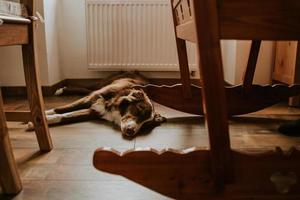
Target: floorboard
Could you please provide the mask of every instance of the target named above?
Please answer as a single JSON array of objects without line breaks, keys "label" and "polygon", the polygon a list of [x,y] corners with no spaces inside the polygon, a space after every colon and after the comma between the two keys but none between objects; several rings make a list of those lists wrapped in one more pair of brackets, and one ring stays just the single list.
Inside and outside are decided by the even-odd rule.
[{"label": "floorboard", "polygon": [[[18,122],[9,122],[8,127],[15,155],[25,189],[19,195],[12,197],[0,195],[0,199],[34,200],[49,199],[79,200],[84,199],[128,199],[132,200],[147,199],[170,199],[122,177],[97,171],[92,166],[91,161],[93,153],[96,148],[105,146],[114,148],[120,151],[136,147],[173,148],[181,149],[195,146],[208,147],[208,137],[205,127],[204,118],[183,113],[155,104],[156,110],[164,116],[168,118],[168,122],[131,140],[122,138],[120,130],[108,122],[101,120],[58,126],[50,129],[54,145],[54,150],[46,154],[41,154],[38,150],[38,146],[34,132],[25,132],[25,125]],[[300,118],[300,109],[288,107],[283,103],[256,113],[230,119],[231,141],[233,148],[258,148],[273,149],[276,145],[288,150],[292,146],[300,147],[300,138],[293,138],[281,135],[277,131],[278,125],[289,120]],[[25,99],[5,99],[5,110],[27,110],[28,106]],[[80,97],[49,97],[45,99],[47,109],[73,101]]]}]

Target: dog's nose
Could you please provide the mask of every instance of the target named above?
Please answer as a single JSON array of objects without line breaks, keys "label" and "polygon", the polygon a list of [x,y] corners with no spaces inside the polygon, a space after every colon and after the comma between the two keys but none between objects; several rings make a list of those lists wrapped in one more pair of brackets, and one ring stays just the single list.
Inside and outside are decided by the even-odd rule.
[{"label": "dog's nose", "polygon": [[129,127],[125,129],[125,134],[128,136],[133,136],[135,133],[135,131],[133,127]]}]

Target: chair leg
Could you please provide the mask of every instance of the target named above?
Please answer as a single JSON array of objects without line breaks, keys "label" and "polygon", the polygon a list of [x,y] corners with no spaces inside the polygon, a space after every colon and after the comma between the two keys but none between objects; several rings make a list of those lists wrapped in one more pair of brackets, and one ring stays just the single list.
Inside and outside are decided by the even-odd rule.
[{"label": "chair leg", "polygon": [[183,91],[183,97],[186,98],[192,98],[191,82],[190,77],[188,62],[187,51],[186,46],[186,42],[183,40],[176,37],[176,41],[177,51],[179,63],[181,79],[182,84],[183,88],[182,93]]},{"label": "chair leg", "polygon": [[[41,151],[50,151],[53,147],[45,115],[44,103],[41,90],[39,76],[39,71],[38,64],[35,53],[34,36],[34,31],[30,31],[30,40],[31,40],[30,44],[24,45],[22,46],[23,60],[24,69],[27,92],[32,118],[35,128],[35,130],[40,148]],[[34,24],[32,24],[31,30],[34,30]]]},{"label": "chair leg", "polygon": [[258,58],[261,44],[261,40],[253,40],[251,46],[249,57],[246,69],[244,74],[243,81],[243,85],[245,92],[247,92],[251,89],[253,82],[255,72]]},{"label": "chair leg", "polygon": [[0,91],[0,182],[4,193],[9,194],[16,194],[21,191],[22,187],[21,181],[20,178],[15,161],[12,150],[11,144],[9,139],[8,132],[6,124],[6,120],[3,109],[3,105],[1,93]]},{"label": "chair leg", "polygon": [[[176,19],[176,14],[175,14],[173,9],[172,8],[172,13],[175,36],[176,46],[177,51],[178,59],[180,70],[181,80],[183,88],[182,91],[184,99],[185,98],[192,98],[191,82],[190,77],[188,62],[188,58],[187,53],[186,44],[185,40],[183,40],[177,37],[176,30],[176,23],[175,25]],[[171,6],[173,2],[174,1],[171,1]]]},{"label": "chair leg", "polygon": [[217,5],[216,0],[192,0],[192,11],[195,22],[198,55],[199,55],[197,63],[200,69],[202,81],[203,106],[207,125],[209,133],[210,151],[211,157],[212,173],[214,177],[216,189],[222,189],[225,183],[231,180],[232,172],[231,154],[229,134],[227,106],[225,93],[223,73],[221,54],[220,42],[218,26]]}]

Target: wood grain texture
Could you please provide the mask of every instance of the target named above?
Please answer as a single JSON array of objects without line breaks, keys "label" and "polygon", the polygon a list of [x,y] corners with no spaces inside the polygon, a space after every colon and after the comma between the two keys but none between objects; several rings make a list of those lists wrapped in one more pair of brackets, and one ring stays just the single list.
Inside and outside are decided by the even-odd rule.
[{"label": "wood grain texture", "polygon": [[[205,0],[201,1],[193,0],[191,4],[193,18],[194,16],[196,35],[196,42],[198,57],[197,63],[202,77],[202,95],[205,117],[208,130],[210,147],[210,161],[212,166],[211,168],[214,179],[215,187],[218,189],[222,189],[225,183],[231,179],[232,171],[230,144],[228,124],[227,119],[228,115],[226,106],[219,106],[227,104],[225,94],[223,73],[221,53],[219,33],[219,25],[217,11],[217,5],[215,0]],[[208,27],[208,29],[204,29],[203,27]]]},{"label": "wood grain texture", "polygon": [[8,121],[18,121],[26,123],[30,121],[32,121],[32,119],[31,112],[29,111],[5,111],[6,119]]},{"label": "wood grain texture", "polygon": [[93,161],[94,166],[99,170],[115,174],[121,175],[150,189],[172,198],[177,199],[207,199],[215,197],[222,199],[237,199],[241,198],[258,199],[296,199],[300,197],[300,186],[299,179],[288,187],[288,191],[283,196],[271,180],[274,174],[281,173],[294,174],[297,178],[300,174],[300,151],[293,148],[287,152],[283,152],[279,147],[275,150],[263,151],[265,150],[232,151],[233,159],[233,165],[235,170],[233,182],[226,187],[222,194],[216,194],[212,184],[213,180],[209,163],[210,154],[208,150],[196,148],[192,148],[183,150],[165,149],[159,151],[150,148],[131,150],[121,153],[113,149],[107,148],[100,148],[95,151]]},{"label": "wood grain texture", "polygon": [[13,24],[30,24],[31,22],[31,20],[27,18],[17,16],[13,16],[3,15],[0,14],[0,21],[1,19],[4,23]]},{"label": "wood grain texture", "polygon": [[[13,24],[5,24],[0,27],[0,45],[22,45],[23,62],[24,68],[26,85],[27,89],[27,94],[30,105],[32,120],[35,125],[36,132],[41,151],[50,151],[52,148],[52,144],[51,139],[46,121],[43,98],[40,84],[39,79],[39,68],[37,59],[35,51],[36,39],[35,33],[36,23],[33,21],[32,23],[27,25]],[[28,12],[31,16],[36,13],[35,5],[35,1],[31,0],[25,0],[21,2],[24,3],[28,9]],[[17,115],[13,116],[11,112],[9,116],[15,117]],[[25,117],[23,114],[21,118]],[[16,117],[20,118],[20,115]]]},{"label": "wood grain texture", "polygon": [[192,42],[196,43],[194,24],[195,23],[191,20],[183,24],[181,24],[176,26],[176,33],[178,38]]},{"label": "wood grain texture", "polygon": [[[299,55],[300,55],[299,50],[299,46],[297,41],[287,41],[283,42],[278,42],[276,43],[276,47],[275,66],[273,72],[273,80],[277,81],[291,85],[292,84],[299,84],[300,82],[300,73],[299,68],[300,70]],[[300,97],[298,96],[290,98],[289,103],[290,106],[299,106],[300,104]]]},{"label": "wood grain texture", "polygon": [[[227,108],[229,116],[242,115],[258,111],[276,104],[286,100],[290,97],[300,94],[300,85],[293,85],[289,86],[281,84],[269,85],[263,86],[254,84],[247,92],[245,95],[244,85],[230,86],[225,86]],[[194,85],[191,85],[192,93],[193,98],[189,99],[179,98],[173,98],[175,97],[179,97],[183,94],[181,92],[183,88],[181,84],[171,85],[173,86],[159,85],[147,85],[140,88],[143,88],[151,99],[161,104],[180,111],[193,114],[202,115],[204,114],[202,102],[203,102],[202,97],[203,96],[201,91],[202,87]],[[218,105],[215,109],[219,109],[222,106]],[[225,105],[225,101],[224,103],[221,105]]]},{"label": "wood grain texture", "polygon": [[0,46],[5,46],[23,44],[27,44],[29,40],[28,39],[28,25],[20,24],[2,24],[4,25],[0,25]]},{"label": "wood grain texture", "polygon": [[[220,39],[263,40],[298,40],[300,37],[300,2],[297,0],[254,0],[250,1],[232,0],[219,0],[218,9],[218,17],[220,24]],[[186,39],[193,42],[196,42],[196,33],[191,24],[192,23],[192,19],[188,21],[184,20],[181,20],[176,29],[179,38]],[[182,1],[177,4],[184,2]]]},{"label": "wood grain texture", "polygon": [[[294,73],[294,83],[296,84],[300,84],[300,48],[299,41],[296,43],[298,43],[296,53],[296,59]],[[298,94],[298,96],[290,98],[289,103],[290,106],[300,106],[300,97]]]},{"label": "wood grain texture", "polygon": [[298,45],[296,41],[279,41],[277,42],[276,43],[276,47],[275,64],[273,72],[273,80],[288,84],[293,84],[294,82],[294,78],[296,62],[297,50],[297,45]]},{"label": "wood grain texture", "polygon": [[294,75],[294,83],[300,84],[300,47],[299,43],[300,39],[298,42],[296,53],[297,51],[296,58],[295,68]]},{"label": "wood grain texture", "polygon": [[11,194],[16,194],[21,191],[22,187],[22,186],[18,170],[15,161],[10,141],[8,134],[8,131],[6,123],[6,119],[3,110],[3,105],[1,91],[0,93],[0,183],[4,193]]},{"label": "wood grain texture", "polygon": [[[41,151],[50,151],[53,147],[48,127],[45,115],[44,103],[41,89],[39,77],[40,77],[38,63],[37,58],[37,54],[35,54],[36,42],[36,29],[35,31],[36,22],[33,21],[29,26],[29,35],[30,43],[26,45],[22,45],[23,62],[24,68],[25,78],[27,90],[27,95],[29,102],[32,116],[32,120],[34,124],[37,137]],[[36,9],[35,8],[35,2],[32,0],[23,1],[28,8],[29,15],[35,14]]]},{"label": "wood grain texture", "polygon": [[112,149],[102,149],[100,148],[94,153],[93,164],[99,170],[106,172],[121,175],[133,181],[159,193],[174,199],[199,199],[199,197],[214,193],[213,180],[211,173],[209,158],[209,151],[201,151],[193,152],[192,150],[188,150],[184,153],[178,150],[171,150],[171,149],[159,151],[152,149],[130,150],[122,154]]},{"label": "wood grain texture", "polygon": [[[205,149],[209,149],[208,138],[203,118],[176,111],[154,103],[157,112],[168,118],[167,122],[149,132],[139,135],[131,141],[122,138],[119,130],[110,123],[100,120],[67,125],[50,128],[52,137],[55,147],[51,152],[44,154],[39,152],[35,134],[25,131],[25,127],[22,123],[9,122],[8,126],[15,157],[18,164],[23,184],[23,191],[15,199],[41,199],[45,200],[62,199],[116,199],[133,200],[174,199],[161,194],[142,185],[121,176],[116,175],[96,170],[92,165],[92,159],[95,148],[109,146],[121,152],[134,148],[140,147],[162,149],[169,147],[176,149],[184,149],[196,146]],[[275,146],[279,146],[286,150],[293,146],[300,146],[300,138],[288,137],[280,134],[276,131],[279,124],[299,118],[300,109],[294,108],[288,108],[286,104],[280,104],[256,113],[230,119],[230,135],[232,148],[241,151],[254,149],[258,151],[273,150]],[[66,104],[78,100],[79,96],[65,96],[63,97],[45,97],[45,105],[48,109]],[[5,109],[28,110],[27,100],[14,97],[5,100]],[[279,195],[275,194],[267,197],[254,195],[252,199],[279,200],[300,199],[293,198],[288,195]],[[229,200],[235,200],[240,198],[228,197]],[[0,199],[6,198],[0,194]],[[206,199],[200,197],[197,199]],[[252,198],[244,198],[249,200]]]},{"label": "wood grain texture", "polygon": [[[7,97],[18,97],[27,96],[26,86],[3,86],[2,89],[2,93],[4,98]],[[60,81],[50,86],[42,86],[42,92],[43,96],[53,96],[56,90],[65,86],[67,86],[67,79]],[[79,84],[82,81],[78,80]],[[90,80],[90,83],[94,81],[92,80]],[[75,81],[74,79],[74,82],[77,82],[77,80]]]},{"label": "wood grain texture", "polygon": [[223,39],[235,39],[278,40],[296,40],[300,38],[300,2],[297,0],[253,0],[249,1],[233,0],[220,0],[218,11],[219,12],[220,26],[220,37]]},{"label": "wood grain texture", "polygon": [[[43,151],[50,151],[53,147],[45,115],[44,103],[43,100],[39,77],[39,70],[37,64],[36,58],[34,54],[34,45],[31,41],[31,44],[25,45],[22,46],[23,60],[24,69],[26,85],[27,89],[27,96],[29,101],[33,122],[35,126],[35,129],[40,148]],[[33,37],[30,38],[33,39]]]}]

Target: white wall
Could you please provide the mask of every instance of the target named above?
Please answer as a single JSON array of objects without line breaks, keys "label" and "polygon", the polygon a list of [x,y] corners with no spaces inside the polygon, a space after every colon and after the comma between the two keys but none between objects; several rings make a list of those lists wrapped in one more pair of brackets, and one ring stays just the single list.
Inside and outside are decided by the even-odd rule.
[{"label": "white wall", "polygon": [[[105,77],[110,72],[88,71],[87,68],[87,49],[86,34],[85,27],[86,29],[85,12],[85,1],[81,0],[61,0],[61,9],[63,10],[62,15],[60,35],[61,43],[62,44],[60,48],[61,50],[61,63],[64,77],[69,78],[94,78]],[[151,77],[157,77],[168,78],[179,77],[179,72],[145,72],[146,76]]]},{"label": "white wall", "polygon": [[21,48],[16,46],[12,46],[14,47],[0,47],[0,86],[9,86],[20,85],[24,85],[25,82],[24,77],[23,69],[21,64],[22,58],[21,52]]},{"label": "white wall", "polygon": [[[42,85],[52,85],[58,82],[64,78],[61,75],[59,62],[58,29],[58,25],[57,23],[59,15],[58,9],[59,7],[58,0],[46,0],[42,1],[37,1],[37,9],[40,14],[44,16],[46,23],[44,24],[38,21],[37,31],[37,45],[38,61],[40,69],[40,77]],[[1,85],[6,86],[24,86],[25,83],[22,60],[21,47],[19,46],[13,46],[9,47],[0,47],[0,81]],[[44,14],[44,2],[46,9]]]},{"label": "white wall", "polygon": [[[274,64],[275,54],[275,42],[268,41],[264,41],[261,46],[259,55],[255,74],[254,79],[254,83],[261,84],[269,84],[271,81],[272,72]],[[237,44],[236,49],[237,55],[236,53],[235,80],[233,83],[237,84],[242,82],[242,78],[247,65],[248,58],[250,49],[251,43],[250,41],[238,41]]]},{"label": "white wall", "polygon": [[99,73],[95,72],[91,72],[87,70],[86,42],[85,19],[85,0],[60,0],[60,4],[62,12],[62,20],[60,20],[60,30],[59,34],[61,43],[60,47],[61,63],[63,76],[66,78],[95,78],[99,77]]},{"label": "white wall", "polygon": [[224,74],[224,79],[228,82],[234,84],[236,83],[235,76],[236,78],[236,57],[237,51],[236,53],[237,45],[237,41],[235,40],[222,40],[221,43],[222,56],[223,64],[224,70],[223,68]]},{"label": "white wall", "polygon": [[[85,17],[85,0],[44,0],[44,12],[46,25],[39,24],[39,61],[41,69],[41,77],[43,85],[52,85],[66,78],[72,79],[81,78],[99,78],[104,77],[109,73],[105,72],[88,71],[87,67]],[[240,83],[248,58],[250,46],[250,42],[246,41],[222,41],[222,48],[224,67],[224,73],[227,81],[234,84]],[[0,47],[0,84],[7,86],[13,86],[24,85],[23,71],[22,69],[20,52],[18,47]],[[255,77],[255,82],[263,84],[270,82],[271,72],[274,60],[274,44],[271,42],[265,42],[262,46],[262,50],[259,58],[258,67]],[[171,78],[175,78],[179,77],[179,73],[175,72],[146,72],[146,76],[150,77]],[[39,12],[43,13],[43,9]]]},{"label": "white wall", "polygon": [[[81,0],[61,0],[62,16],[60,34],[61,44],[61,62],[64,78],[90,78],[105,77],[108,72],[87,71],[87,60],[86,49],[87,45],[86,41],[85,20],[85,1]],[[236,41],[232,40],[230,41],[222,41],[222,54],[224,65],[224,74],[227,81],[234,84],[241,82],[242,76],[246,66],[250,48],[250,41]],[[262,46],[261,52],[254,81],[257,83],[265,84],[270,82],[271,72],[273,62],[274,44],[270,42],[264,42]],[[179,77],[179,73],[175,72],[145,72],[146,76],[150,77],[171,78],[175,78]]]},{"label": "white wall", "polygon": [[[0,47],[0,85],[7,86],[20,86],[25,85],[25,80],[24,76],[22,59],[21,46],[11,46],[9,47]],[[48,85],[48,75],[46,51],[45,36],[45,29],[43,24],[39,23],[37,25],[37,37],[38,43],[37,47],[38,57],[38,61],[40,68],[40,73],[41,81],[43,85]],[[43,15],[43,1],[37,1],[37,10]]]},{"label": "white wall", "polygon": [[46,47],[47,56],[48,64],[48,76],[49,80],[47,84],[52,85],[62,80],[63,80],[62,71],[61,73],[60,57],[61,59],[60,52],[60,42],[61,42],[59,38],[60,27],[59,22],[64,18],[61,18],[60,1],[62,0],[44,0],[44,17],[46,22],[45,25]]}]

